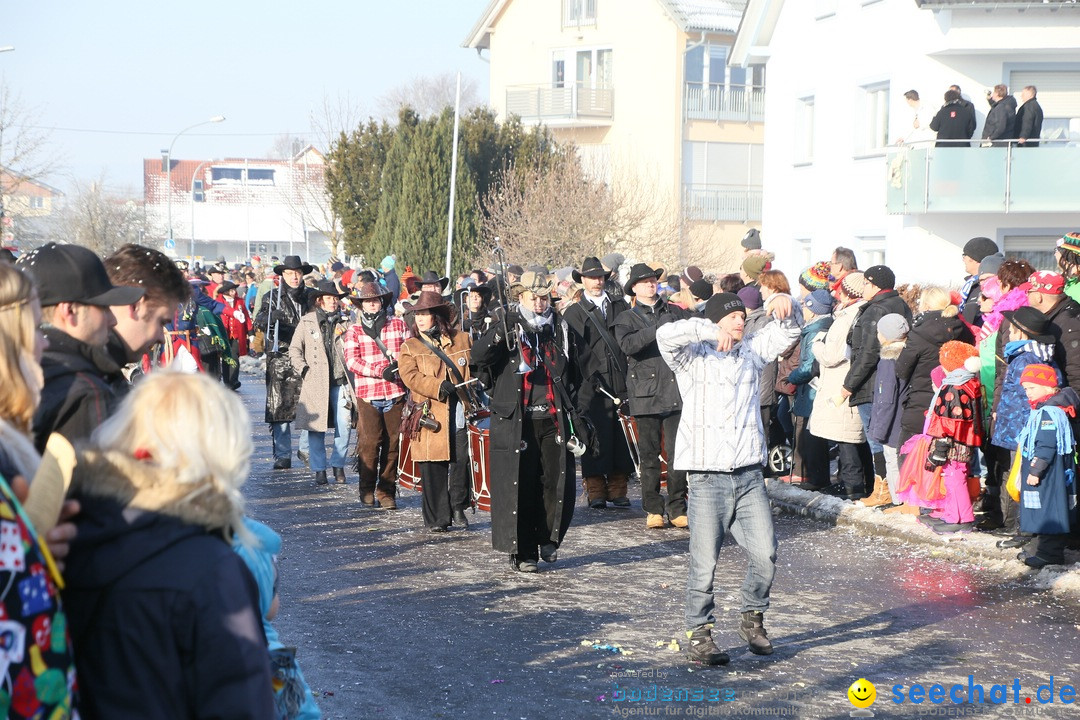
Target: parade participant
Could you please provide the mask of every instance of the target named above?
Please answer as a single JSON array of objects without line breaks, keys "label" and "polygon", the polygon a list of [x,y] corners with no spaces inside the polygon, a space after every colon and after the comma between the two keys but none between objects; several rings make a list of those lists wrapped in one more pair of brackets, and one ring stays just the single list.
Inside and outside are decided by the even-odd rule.
[{"label": "parade participant", "polygon": [[1064,551],[1069,532],[1077,524],[1075,465],[1075,442],[1072,425],[1080,399],[1070,387],[1061,388],[1056,370],[1046,365],[1028,365],[1020,379],[1032,409],[1030,417],[1019,438],[1019,451],[1022,458],[1019,474],[1020,510],[1020,527],[1024,532],[1037,535],[1034,552],[1021,552],[1017,558],[1032,568],[1065,564]]},{"label": "parade participant", "polygon": [[250,421],[239,397],[202,375],[163,371],[151,375],[132,390],[114,416],[95,430],[89,445],[78,454],[70,494],[83,505],[66,567],[64,597],[76,657],[81,717],[89,719],[138,716],[161,718],[198,717],[275,718],[268,652],[260,618],[257,587],[230,545],[234,533],[249,542],[242,524],[242,485],[249,471],[252,446]]},{"label": "parade participant", "polygon": [[420,291],[424,291],[435,292],[442,295],[445,294],[449,283],[449,278],[440,276],[435,270],[428,270],[420,277]]},{"label": "parade participant", "polygon": [[796,386],[793,408],[795,445],[793,451],[793,464],[790,482],[802,484],[805,489],[821,490],[829,485],[828,443],[810,432],[808,426],[816,394],[816,383],[811,383],[818,375],[813,349],[814,341],[828,331],[832,324],[833,296],[823,287],[809,293],[802,301],[804,322],[800,335],[799,366],[788,375],[788,382]]},{"label": "parade participant", "polygon": [[117,400],[107,378],[116,366],[102,352],[116,323],[111,306],[136,304],[146,293],[142,288],[113,286],[102,261],[88,249],[73,245],[63,245],[50,242],[22,256],[16,265],[33,276],[42,310],[43,330],[49,346],[42,356],[41,366],[44,376],[44,386],[33,424],[35,446],[39,452],[43,451],[49,435],[56,431],[71,441],[83,440],[110,415]]},{"label": "parade participant", "polygon": [[490,328],[494,320],[489,311],[489,305],[493,292],[492,284],[473,284],[464,290],[466,309],[461,319],[462,329],[471,335],[472,340],[476,339]]},{"label": "parade participant", "polygon": [[[658,328],[667,323],[691,317],[689,312],[672,305],[657,295],[657,281],[663,274],[663,269],[655,270],[643,263],[637,263],[631,269],[623,291],[637,300],[631,312],[622,312],[616,319],[613,332],[619,348],[627,355],[627,387],[629,412],[637,421],[643,508],[647,514],[647,528],[660,529],[665,527],[665,503],[660,494],[660,456],[662,439],[666,456],[669,460],[675,456],[675,443],[682,402],[674,374],[661,357],[655,339]],[[686,473],[668,466],[666,513],[672,525],[685,529],[688,524],[686,512]]]},{"label": "parade participant", "polygon": [[745,310],[739,297],[724,292],[708,300],[704,316],[665,324],[656,330],[656,341],[662,358],[675,373],[685,405],[678,428],[673,467],[688,472],[689,491],[690,558],[685,615],[690,659],[710,665],[725,664],[730,659],[713,642],[711,630],[715,622],[714,574],[724,535],[730,532],[751,560],[743,587],[739,633],[751,652],[761,655],[773,653],[763,622],[775,571],[777,545],[762,470],[768,446],[759,414],[759,383],[764,366],[798,339],[799,331],[789,294],[774,294],[766,309],[775,320],[744,339]]},{"label": "parade participant", "polygon": [[207,271],[207,275],[210,282],[206,289],[207,294],[212,298],[216,298],[220,286],[229,276],[227,265],[222,257],[212,266]]},{"label": "parade participant", "polygon": [[165,341],[165,325],[174,318],[178,307],[189,300],[191,290],[182,273],[173,261],[160,251],[135,244],[126,244],[105,260],[104,264],[110,280],[114,285],[141,288],[146,294],[133,304],[112,306],[111,310],[116,320],[116,326],[111,329],[104,351],[116,366],[116,371],[109,373],[110,383],[118,397],[125,395],[131,383],[142,371],[143,357],[156,345]]},{"label": "parade participant", "polygon": [[[229,342],[231,353],[237,359],[248,355],[248,336],[253,330],[253,322],[245,304],[239,296],[238,286],[231,281],[225,281],[218,289],[218,298],[226,307],[225,311],[220,315]],[[234,390],[239,388],[241,384],[239,378],[239,362],[233,365],[229,365],[223,368],[223,382],[226,387]]]},{"label": "parade participant", "polygon": [[627,398],[627,358],[612,335],[617,318],[631,308],[621,297],[613,299],[605,292],[605,286],[611,274],[596,257],[586,257],[580,269],[572,272],[574,282],[581,283],[584,289],[582,301],[568,306],[564,315],[567,324],[574,333],[576,345],[580,352],[577,360],[583,380],[579,396],[580,407],[584,408],[595,430],[597,443],[602,450],[597,457],[587,453],[580,458],[582,476],[590,507],[597,509],[605,508],[609,501],[616,507],[630,507],[627,491],[627,480],[634,466],[618,414],[620,403]]},{"label": "parade participant", "polygon": [[[194,311],[193,333],[198,345],[200,357],[205,372],[216,380],[224,382],[225,375],[229,368],[237,365],[237,360],[230,347],[227,333],[220,316],[225,310],[224,303],[210,297],[204,291],[210,284],[192,285],[196,303]],[[210,300],[212,308],[207,306],[200,298]]]},{"label": "parade participant", "polygon": [[400,422],[406,391],[398,375],[398,358],[405,340],[411,335],[402,319],[386,315],[391,294],[373,281],[362,284],[348,299],[361,310],[358,322],[347,330],[344,337],[344,353],[346,366],[354,374],[358,433],[356,452],[360,478],[359,493],[362,504],[373,508],[376,501],[381,509],[396,510],[397,470]]},{"label": "parade participant", "polygon": [[1021,286],[1027,293],[1029,304],[1046,314],[1050,321],[1049,333],[1055,338],[1055,348],[1054,361],[1063,374],[1063,382],[1076,391],[1080,386],[1080,303],[1064,294],[1064,277],[1058,273],[1036,272]]},{"label": "parade participant", "polygon": [[351,410],[354,400],[349,374],[346,366],[342,336],[345,331],[343,317],[339,311],[339,301],[345,294],[338,291],[336,283],[331,280],[322,280],[309,293],[315,308],[300,319],[289,347],[289,356],[294,372],[303,379],[295,412],[297,429],[308,431],[308,462],[318,484],[327,485],[326,435],[332,431],[333,446],[329,463],[336,482],[343,485],[346,481],[344,466],[349,449]]},{"label": "parade participant", "polygon": [[291,423],[295,417],[295,409],[299,394],[300,379],[294,372],[288,356],[288,349],[299,320],[310,308],[311,302],[308,289],[303,283],[303,276],[314,270],[312,266],[301,261],[300,256],[290,255],[280,264],[273,267],[274,274],[280,276],[281,285],[264,295],[255,319],[255,326],[266,332],[266,404],[265,421],[270,424],[273,441],[274,469],[291,469],[292,442]]},{"label": "parade participant", "polygon": [[583,440],[572,433],[582,433],[582,419],[573,417],[580,379],[574,340],[562,318],[550,306],[550,295],[555,285],[546,276],[526,271],[518,288],[520,304],[473,345],[472,363],[493,377],[490,470],[492,513],[492,545],[495,550],[509,554],[511,568],[523,572],[538,572],[538,558],[553,563],[574,513],[575,471],[571,445]]},{"label": "parade participant", "polygon": [[382,259],[379,268],[381,275],[382,283],[391,294],[390,302],[390,306],[393,307],[402,289],[402,283],[396,271],[396,257],[393,255],[388,255]]},{"label": "parade participant", "polygon": [[422,513],[425,525],[432,532],[445,532],[452,523],[466,528],[468,524],[464,511],[471,504],[466,411],[474,409],[463,404],[467,391],[456,386],[471,379],[468,365],[472,339],[468,332],[456,330],[451,324],[451,306],[437,293],[421,292],[420,299],[405,310],[412,336],[402,346],[399,362],[400,379],[412,393],[412,400],[425,408],[423,417],[431,421],[421,421],[409,447],[412,457],[418,464],[422,485]]}]

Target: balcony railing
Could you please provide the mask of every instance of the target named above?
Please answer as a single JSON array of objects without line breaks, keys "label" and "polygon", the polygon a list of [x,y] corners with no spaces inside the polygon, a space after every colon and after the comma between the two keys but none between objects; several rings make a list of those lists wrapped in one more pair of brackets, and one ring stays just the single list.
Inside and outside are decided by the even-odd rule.
[{"label": "balcony railing", "polygon": [[683,206],[686,217],[691,220],[712,221],[736,221],[741,222],[760,221],[762,216],[762,186],[710,185],[685,185],[683,191]]},{"label": "balcony railing", "polygon": [[562,87],[554,87],[547,85],[508,87],[506,91],[506,114],[517,114],[524,122],[550,121],[565,121],[582,124],[609,124],[613,118],[613,90],[608,88],[590,88],[569,84]]},{"label": "balcony railing", "polygon": [[759,122],[764,121],[764,87],[720,84],[687,83],[685,87],[685,104],[687,120],[695,120]]},{"label": "balcony railing", "polygon": [[1043,141],[1036,148],[1017,146],[1013,142],[989,147],[953,147],[936,147],[929,143],[891,148],[887,154],[887,213],[904,215],[932,213],[981,212],[1004,213],[1049,212],[1080,212],[1080,144],[1071,140]]}]

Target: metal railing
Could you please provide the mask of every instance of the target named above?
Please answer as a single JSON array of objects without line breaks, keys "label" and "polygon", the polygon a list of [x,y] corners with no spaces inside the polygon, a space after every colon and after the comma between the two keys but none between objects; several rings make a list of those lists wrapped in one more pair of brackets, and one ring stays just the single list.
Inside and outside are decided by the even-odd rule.
[{"label": "metal railing", "polygon": [[685,185],[683,189],[683,208],[685,216],[690,220],[711,221],[736,221],[741,222],[760,221],[762,217],[762,186],[718,185]]},{"label": "metal railing", "polygon": [[549,85],[527,85],[511,86],[506,89],[506,113],[520,116],[524,121],[537,120],[611,120],[613,116],[613,90],[609,88],[590,88],[569,84],[562,87],[553,87]]},{"label": "metal railing", "polygon": [[1080,212],[1080,143],[1072,139],[1039,140],[1039,147],[1021,146],[1014,140],[1002,140],[985,147],[977,139],[973,148],[970,141],[927,141],[889,148],[886,159],[887,213],[899,215],[954,212]]},{"label": "metal railing", "polygon": [[763,122],[764,116],[765,88],[760,86],[730,85],[714,83],[686,83],[684,103],[687,120],[697,120]]}]

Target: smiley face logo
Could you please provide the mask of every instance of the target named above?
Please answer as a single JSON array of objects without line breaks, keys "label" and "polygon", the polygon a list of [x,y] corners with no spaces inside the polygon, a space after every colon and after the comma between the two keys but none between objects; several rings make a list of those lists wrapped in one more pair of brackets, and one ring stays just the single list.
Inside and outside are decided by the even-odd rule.
[{"label": "smiley face logo", "polygon": [[876,699],[876,689],[874,685],[864,678],[860,678],[851,685],[848,690],[848,699],[855,708],[865,709],[874,703]]}]

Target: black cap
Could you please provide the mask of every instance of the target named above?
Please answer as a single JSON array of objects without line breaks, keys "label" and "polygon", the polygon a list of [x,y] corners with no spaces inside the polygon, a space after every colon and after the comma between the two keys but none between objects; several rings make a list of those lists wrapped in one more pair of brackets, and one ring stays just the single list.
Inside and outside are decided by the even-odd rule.
[{"label": "black cap", "polygon": [[146,294],[143,288],[113,285],[108,276],[103,261],[88,249],[75,245],[50,242],[22,256],[17,265],[31,274],[35,281],[40,302],[44,308],[63,302],[74,302],[102,307],[132,305]]},{"label": "black cap", "polygon": [[714,295],[714,289],[712,283],[704,279],[700,279],[690,284],[689,289],[692,296],[701,300],[708,300]]},{"label": "black cap", "polygon": [[741,312],[745,313],[746,308],[744,303],[737,295],[730,293],[720,293],[712,296],[706,303],[704,311],[705,317],[711,322],[716,323],[724,317],[735,312]]},{"label": "black cap", "polygon": [[891,290],[895,288],[895,275],[891,269],[883,265],[876,265],[869,268],[863,273],[865,281],[870,283],[882,290]]}]

